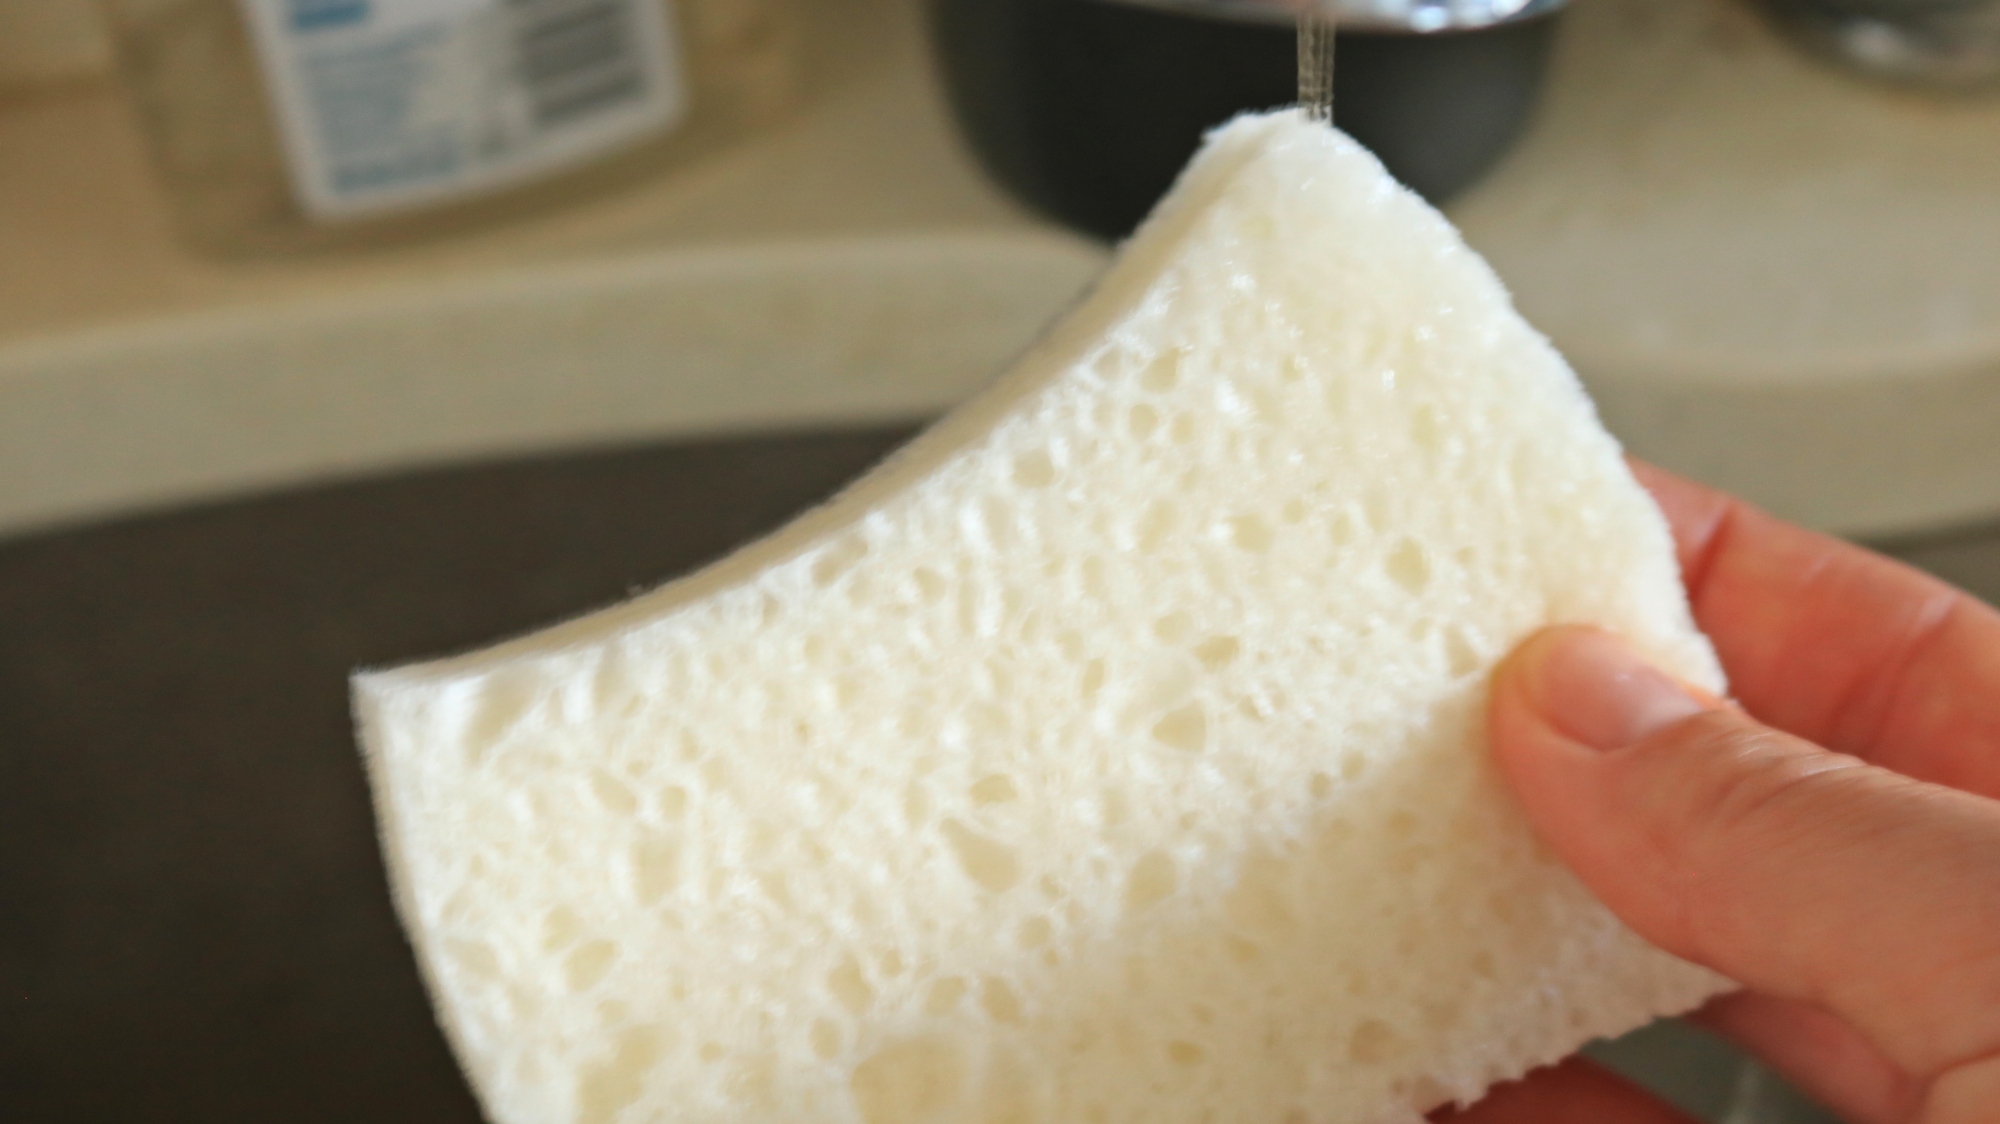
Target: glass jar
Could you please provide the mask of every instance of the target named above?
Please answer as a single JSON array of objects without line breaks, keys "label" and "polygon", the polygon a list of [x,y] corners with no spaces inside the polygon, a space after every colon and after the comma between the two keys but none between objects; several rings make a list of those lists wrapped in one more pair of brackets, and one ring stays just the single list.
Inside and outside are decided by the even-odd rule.
[{"label": "glass jar", "polygon": [[744,136],[780,116],[794,100],[798,30],[789,0],[103,0],[123,74],[182,230],[201,247],[229,254],[281,253],[397,242],[487,225],[632,183]]}]

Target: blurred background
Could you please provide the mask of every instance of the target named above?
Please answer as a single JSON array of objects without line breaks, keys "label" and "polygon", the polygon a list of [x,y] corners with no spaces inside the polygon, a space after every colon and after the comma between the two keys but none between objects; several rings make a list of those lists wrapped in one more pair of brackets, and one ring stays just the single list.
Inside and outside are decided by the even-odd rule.
[{"label": "blurred background", "polygon": [[[1263,0],[0,0],[0,1120],[476,1120],[478,1114],[435,1028],[387,899],[345,704],[348,671],[462,648],[598,605],[696,566],[819,500],[996,373],[1087,285],[1212,124],[1294,96],[1292,13]],[[2000,0],[1341,0],[1334,101],[1339,122],[1454,219],[1586,379],[1608,424],[1637,454],[2000,596]],[[1709,1121],[1788,1123],[1832,1119],[1718,1041],[1671,1021],[1592,1050]]]}]

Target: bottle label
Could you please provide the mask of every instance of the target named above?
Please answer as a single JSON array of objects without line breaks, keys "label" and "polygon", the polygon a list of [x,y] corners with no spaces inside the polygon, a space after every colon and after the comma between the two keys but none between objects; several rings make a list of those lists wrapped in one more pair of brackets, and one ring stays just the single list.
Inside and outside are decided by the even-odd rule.
[{"label": "bottle label", "polygon": [[270,89],[296,195],[308,216],[328,220],[375,215],[474,195],[577,165],[644,136],[665,133],[685,116],[689,97],[664,0],[241,0]]}]

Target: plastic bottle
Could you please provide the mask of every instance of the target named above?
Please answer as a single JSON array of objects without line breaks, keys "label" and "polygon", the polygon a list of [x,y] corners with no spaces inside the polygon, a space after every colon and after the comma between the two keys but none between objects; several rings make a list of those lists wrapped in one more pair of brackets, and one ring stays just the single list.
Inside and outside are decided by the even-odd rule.
[{"label": "plastic bottle", "polygon": [[780,116],[794,98],[798,29],[788,0],[103,0],[124,77],[184,232],[203,248],[226,253],[275,253],[384,244],[462,230],[528,214],[640,179],[744,136]]}]

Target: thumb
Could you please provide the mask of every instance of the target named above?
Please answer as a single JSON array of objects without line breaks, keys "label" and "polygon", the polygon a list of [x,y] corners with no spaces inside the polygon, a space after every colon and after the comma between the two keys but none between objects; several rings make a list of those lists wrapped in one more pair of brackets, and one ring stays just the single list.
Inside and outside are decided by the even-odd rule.
[{"label": "thumb", "polygon": [[1942,1081],[1946,1072],[2000,1052],[2000,803],[1897,775],[1761,725],[1735,708],[1690,689],[1648,664],[1620,639],[1599,630],[1568,627],[1533,637],[1500,669],[1494,684],[1488,728],[1500,768],[1544,840],[1627,925],[1672,953],[1715,969],[1754,990],[1819,1004],[1871,1039],[1912,1077]]}]

